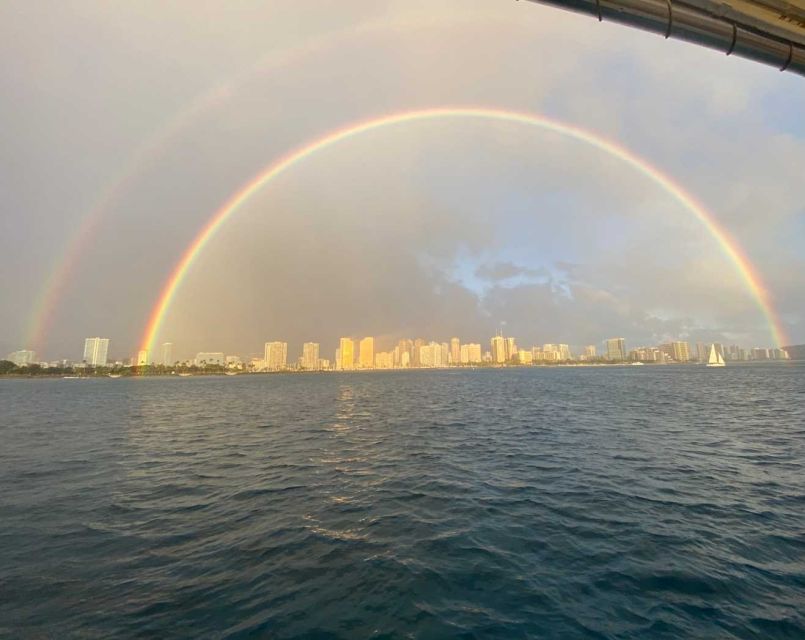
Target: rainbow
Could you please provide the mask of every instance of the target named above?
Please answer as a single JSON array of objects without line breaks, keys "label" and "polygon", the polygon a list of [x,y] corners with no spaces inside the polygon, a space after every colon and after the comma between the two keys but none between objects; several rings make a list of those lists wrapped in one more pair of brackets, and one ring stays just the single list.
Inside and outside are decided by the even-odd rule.
[{"label": "rainbow", "polygon": [[[23,344],[37,351],[41,351],[55,319],[57,310],[74,277],[82,258],[94,240],[105,218],[130,190],[144,170],[152,166],[181,132],[230,99],[243,86],[264,74],[284,68],[291,64],[340,46],[349,41],[397,30],[454,27],[458,24],[474,24],[479,22],[478,16],[432,16],[430,10],[409,20],[382,19],[353,24],[332,33],[312,38],[292,48],[268,54],[234,78],[218,84],[196,96],[188,105],[177,112],[136,148],[121,172],[99,195],[83,215],[67,240],[61,253],[55,258],[32,307]],[[510,24],[512,20],[504,20],[491,13],[482,20],[485,25],[493,23]]]},{"label": "rainbow", "polygon": [[585,143],[623,162],[662,188],[696,218],[716,241],[723,253],[731,262],[766,319],[774,343],[780,347],[786,340],[785,332],[774,311],[769,294],[760,276],[737,242],[708,210],[678,184],[658,169],[626,148],[582,128],[540,115],[493,108],[471,106],[432,108],[397,112],[350,124],[330,132],[292,151],[269,165],[243,186],[220,207],[198,233],[185,251],[167,279],[151,312],[141,342],[141,349],[152,349],[155,343],[168,310],[179,288],[196,260],[226,221],[252,196],[285,172],[318,152],[354,137],[386,127],[439,119],[477,119],[516,123],[554,132]]}]

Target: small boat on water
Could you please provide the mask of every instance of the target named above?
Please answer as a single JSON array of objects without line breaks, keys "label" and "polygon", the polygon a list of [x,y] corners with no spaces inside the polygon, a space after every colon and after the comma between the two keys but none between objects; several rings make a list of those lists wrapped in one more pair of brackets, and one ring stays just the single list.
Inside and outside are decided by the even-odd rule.
[{"label": "small boat on water", "polygon": [[193,374],[185,372],[184,372],[177,374],[181,377],[189,377]]},{"label": "small boat on water", "polygon": [[711,347],[709,354],[708,361],[706,365],[708,367],[726,367],[725,362],[720,352],[717,351],[714,344]]},{"label": "small boat on water", "polygon": [[230,376],[234,376],[238,375],[238,372],[226,372],[225,375]]},{"label": "small boat on water", "polygon": [[121,377],[121,374],[108,374],[108,377],[111,378],[116,379]]}]

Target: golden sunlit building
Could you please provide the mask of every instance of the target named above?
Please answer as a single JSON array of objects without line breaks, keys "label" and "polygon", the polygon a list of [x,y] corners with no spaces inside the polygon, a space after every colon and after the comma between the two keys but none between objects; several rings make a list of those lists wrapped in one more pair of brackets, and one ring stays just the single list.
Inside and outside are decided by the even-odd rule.
[{"label": "golden sunlit building", "polygon": [[361,368],[373,368],[374,364],[374,337],[364,337],[359,344],[359,363]]},{"label": "golden sunlit building", "polygon": [[450,339],[450,364],[454,365],[454,366],[461,363],[461,348],[460,339],[456,337]]},{"label": "golden sunlit building", "polygon": [[315,370],[319,369],[319,343],[308,342],[303,344],[303,350],[300,364],[303,369],[310,370]]},{"label": "golden sunlit building", "polygon": [[506,362],[506,344],[505,339],[499,335],[491,338],[491,347],[492,361],[499,364]]},{"label": "golden sunlit building", "polygon": [[279,371],[285,369],[287,365],[287,342],[276,341],[272,342],[266,342],[264,348],[264,357],[266,370],[273,371]]},{"label": "golden sunlit building", "polygon": [[351,370],[355,368],[355,348],[354,341],[350,338],[341,338],[340,340],[338,354],[338,368],[342,370]]}]

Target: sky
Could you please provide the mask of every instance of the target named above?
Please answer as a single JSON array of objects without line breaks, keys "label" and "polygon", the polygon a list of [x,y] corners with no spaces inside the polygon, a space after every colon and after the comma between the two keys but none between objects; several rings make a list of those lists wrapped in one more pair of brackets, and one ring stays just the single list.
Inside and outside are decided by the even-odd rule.
[{"label": "sky", "polygon": [[[386,114],[426,108],[476,106],[537,114],[592,132],[644,157],[701,202],[750,258],[791,343],[805,342],[805,80],[710,50],[531,3],[500,0],[200,2],[10,2],[0,6],[0,252],[0,353],[35,347],[41,359],[80,359],[85,336],[110,337],[110,356],[123,359],[135,352],[165,281],[198,232],[226,200],[276,159],[340,127]],[[576,139],[513,123],[450,118],[379,128],[316,152],[261,189],[231,216],[194,262],[167,311],[158,340],[173,342],[177,358],[204,350],[257,355],[266,340],[288,340],[293,355],[306,340],[321,342],[324,356],[334,351],[339,335],[375,335],[381,348],[403,337],[482,342],[502,327],[522,344],[593,344],[621,335],[634,347],[676,339],[772,346],[768,323],[739,274],[698,219],[636,169]]]}]

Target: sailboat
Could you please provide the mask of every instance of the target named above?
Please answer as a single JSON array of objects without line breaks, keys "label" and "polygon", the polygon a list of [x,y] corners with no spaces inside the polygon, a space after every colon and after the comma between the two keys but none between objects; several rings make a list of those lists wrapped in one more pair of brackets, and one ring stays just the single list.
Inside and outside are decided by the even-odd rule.
[{"label": "sailboat", "polygon": [[715,345],[711,345],[708,361],[706,367],[725,367],[725,362],[720,352],[716,351]]}]

